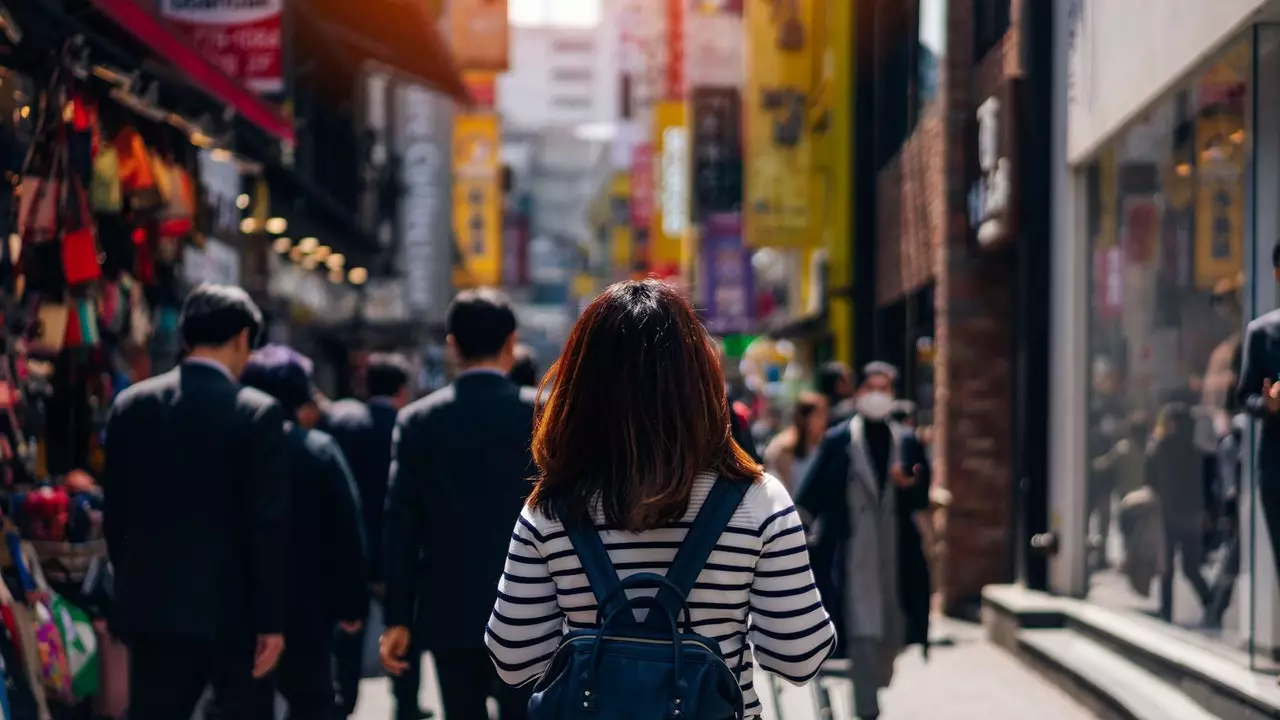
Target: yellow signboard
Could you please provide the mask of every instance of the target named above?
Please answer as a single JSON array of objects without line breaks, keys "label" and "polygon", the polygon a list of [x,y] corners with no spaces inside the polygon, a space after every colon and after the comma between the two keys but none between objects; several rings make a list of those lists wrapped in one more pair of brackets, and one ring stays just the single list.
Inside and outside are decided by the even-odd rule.
[{"label": "yellow signboard", "polygon": [[813,34],[815,0],[796,0],[777,4],[758,2],[746,3],[747,67],[743,109],[745,130],[744,236],[748,246],[797,246],[814,243],[812,197],[812,124],[808,108],[814,95],[818,53]]},{"label": "yellow signboard", "polygon": [[1211,290],[1219,280],[1236,277],[1243,265],[1244,187],[1245,134],[1241,117],[1200,117],[1196,123],[1197,148],[1199,164],[1196,173],[1196,188],[1195,283],[1200,289]]},{"label": "yellow signboard", "polygon": [[501,281],[501,250],[502,221],[501,176],[499,155],[500,129],[497,114],[460,114],[455,117],[453,141],[454,197],[454,239],[457,251],[453,272],[454,286],[459,289],[488,285],[498,285]]},{"label": "yellow signboard", "polygon": [[633,242],[630,221],[630,210],[629,205],[631,190],[630,176],[628,172],[616,172],[612,177],[610,185],[610,224],[611,266],[615,277],[619,279],[629,277],[631,269],[633,256],[632,250]]},{"label": "yellow signboard", "polygon": [[653,146],[655,195],[651,234],[651,268],[679,268],[682,262],[683,246],[689,225],[690,189],[688,141],[688,130],[686,126],[686,109],[683,101],[661,101],[653,108],[654,128]]}]

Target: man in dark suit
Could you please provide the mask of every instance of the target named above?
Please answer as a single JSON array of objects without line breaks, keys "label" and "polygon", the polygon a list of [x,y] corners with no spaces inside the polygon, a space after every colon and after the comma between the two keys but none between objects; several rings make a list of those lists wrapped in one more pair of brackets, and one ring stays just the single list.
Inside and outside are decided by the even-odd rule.
[{"label": "man in dark suit", "polygon": [[411,666],[405,659],[415,637],[434,656],[445,714],[451,720],[487,720],[486,697],[498,699],[503,720],[524,717],[524,697],[500,684],[483,643],[488,613],[505,560],[511,527],[529,491],[534,468],[530,452],[536,391],[519,387],[507,378],[514,356],[516,319],[507,299],[495,290],[463,291],[447,312],[448,345],[458,358],[461,372],[453,384],[406,407],[398,418],[385,526],[386,632],[381,641],[382,662],[391,674],[402,674]]},{"label": "man in dark suit", "polygon": [[288,346],[270,345],[254,353],[241,377],[244,384],[270,394],[283,407],[292,498],[292,539],[290,563],[289,616],[286,628],[286,647],[271,685],[264,683],[255,715],[244,720],[272,720],[275,716],[274,691],[278,690],[288,703],[289,718],[331,718],[336,698],[332,658],[335,625],[340,626],[341,634],[356,634],[361,630],[368,611],[368,564],[360,505],[351,473],[337,444],[324,432],[303,427],[297,420],[314,406],[309,361]]},{"label": "man in dark suit", "polygon": [[[396,354],[374,354],[369,358],[364,375],[368,402],[348,398],[329,405],[323,426],[339,444],[352,470],[362,503],[366,533],[373,556],[371,578],[374,596],[380,599],[383,593],[382,578],[380,567],[383,519],[391,459],[391,445],[397,414],[411,399],[411,369],[407,360]],[[354,713],[358,698],[359,684],[363,674],[365,637],[364,631],[351,634],[340,633],[334,642],[341,716],[349,716]],[[429,718],[433,713],[421,710],[414,716],[420,685],[420,671],[416,664],[392,682],[397,705],[406,708],[401,717]],[[420,654],[412,654],[411,663],[420,658]]]},{"label": "man in dark suit", "polygon": [[217,704],[230,717],[249,717],[257,680],[272,672],[283,649],[287,607],[290,496],[282,408],[272,397],[237,383],[262,324],[261,313],[245,292],[237,287],[202,285],[193,290],[180,310],[180,334],[190,354],[178,368],[124,390],[114,404],[106,428],[105,532],[116,575],[112,626],[130,647],[131,720],[171,720],[190,717],[209,683],[213,685]]},{"label": "man in dark suit", "polygon": [[[1243,343],[1237,398],[1247,413],[1260,420],[1260,433],[1257,438],[1255,480],[1274,555],[1280,565],[1280,309],[1268,312],[1248,323]],[[1276,279],[1280,283],[1280,240],[1273,247],[1272,258]]]}]

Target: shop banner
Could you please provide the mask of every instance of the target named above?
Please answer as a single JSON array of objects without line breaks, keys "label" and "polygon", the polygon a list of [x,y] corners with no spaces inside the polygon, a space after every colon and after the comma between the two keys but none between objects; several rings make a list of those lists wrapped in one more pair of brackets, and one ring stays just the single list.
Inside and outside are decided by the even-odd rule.
[{"label": "shop banner", "polygon": [[630,207],[631,187],[629,174],[624,172],[616,172],[611,179],[609,196],[610,216],[609,223],[611,236],[610,240],[611,270],[615,279],[623,279],[630,276],[633,260],[632,251],[631,212]]},{"label": "shop banner", "polygon": [[238,166],[229,153],[219,153],[207,150],[200,150],[198,157],[199,179],[202,190],[201,196],[205,206],[203,213],[197,213],[203,231],[206,235],[229,241],[240,238],[239,227],[242,213],[237,204],[238,197],[243,191],[243,185]]},{"label": "shop banner", "polygon": [[654,106],[654,135],[656,203],[651,226],[651,259],[655,266],[680,268],[683,260],[682,246],[689,226],[688,134],[685,125],[685,104],[678,101],[664,101]]},{"label": "shop banner", "polygon": [[281,33],[284,0],[160,0],[161,15],[176,29],[189,40],[194,49],[211,62],[255,92],[266,94],[281,93],[284,89]]},{"label": "shop banner", "polygon": [[652,221],[654,206],[654,178],[655,174],[653,145],[646,143],[635,145],[632,151],[631,166],[631,201],[630,205],[631,223],[636,229],[648,229]]},{"label": "shop banner", "polygon": [[687,0],[689,7],[684,18],[684,44],[685,68],[683,81],[689,89],[705,86],[723,86],[740,88],[744,80],[744,52],[742,17],[742,0]]},{"label": "shop banner", "polygon": [[741,100],[739,89],[732,87],[697,87],[692,89],[689,102],[691,118],[692,141],[691,154],[692,193],[690,214],[695,220],[710,214],[739,211],[742,204],[742,143],[740,130]]},{"label": "shop banner", "polygon": [[1195,275],[1197,288],[1210,291],[1219,280],[1236,277],[1243,265],[1244,190],[1245,134],[1241,117],[1200,117],[1196,123],[1196,145],[1200,162],[1196,170],[1196,204]]},{"label": "shop banner", "polygon": [[735,213],[712,216],[705,222],[700,246],[703,279],[702,286],[705,305],[704,322],[709,332],[717,334],[746,333],[752,329],[754,285],[752,274],[751,252],[742,242],[740,215]]},{"label": "shop banner", "polygon": [[686,87],[685,68],[685,21],[687,0],[665,0],[666,5],[665,24],[665,44],[666,56],[664,94],[665,100],[682,100],[685,96]]},{"label": "shop banner", "polygon": [[1124,253],[1119,247],[1106,248],[1098,247],[1094,249],[1093,293],[1096,315],[1102,319],[1117,319],[1121,317],[1124,309],[1125,270]]},{"label": "shop banner", "polygon": [[462,74],[463,83],[466,88],[475,108],[486,110],[493,110],[496,106],[496,83],[497,75],[491,72],[469,71]]},{"label": "shop banner", "polygon": [[398,214],[396,232],[400,267],[405,279],[406,305],[411,313],[432,320],[442,319],[452,294],[449,273],[452,186],[450,160],[453,125],[453,105],[450,100],[417,84],[403,83],[396,86],[393,94],[392,143],[399,158],[399,181],[404,193],[397,204]]},{"label": "shop banner", "polygon": [[747,59],[743,122],[746,129],[744,154],[746,158],[744,212],[746,243],[752,247],[795,247],[818,241],[817,233],[811,232],[812,216],[813,150],[807,101],[814,93],[818,67],[816,46],[811,42],[815,0],[797,0],[776,5],[760,2],[746,4]]},{"label": "shop banner", "polygon": [[502,277],[501,259],[502,209],[501,173],[499,155],[500,132],[498,115],[491,113],[472,113],[456,115],[453,136],[454,181],[454,231],[456,246],[455,264],[453,273],[454,285],[457,289],[500,284]]},{"label": "shop banner", "polygon": [[502,72],[508,69],[509,61],[508,51],[509,33],[507,0],[448,0],[444,25],[456,67],[465,71],[475,70],[493,72]]}]

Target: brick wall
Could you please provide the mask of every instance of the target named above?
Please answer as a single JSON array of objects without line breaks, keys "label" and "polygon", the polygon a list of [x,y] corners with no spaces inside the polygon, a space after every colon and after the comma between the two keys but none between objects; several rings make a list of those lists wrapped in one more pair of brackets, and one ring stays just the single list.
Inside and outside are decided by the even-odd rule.
[{"label": "brick wall", "polygon": [[935,410],[934,469],[936,481],[950,490],[952,501],[945,526],[946,574],[939,589],[948,612],[959,612],[972,604],[985,584],[1009,580],[1012,521],[1012,308],[1015,273],[1011,253],[979,251],[970,240],[966,201],[976,149],[974,109],[982,100],[996,93],[1005,76],[1018,71],[1017,17],[1020,0],[1014,0],[1012,28],[986,58],[973,58],[973,0],[951,0],[948,5],[948,45],[936,105],[927,110],[899,154],[880,172],[877,201],[878,222],[877,295],[880,305],[894,300],[931,278],[935,281]]}]

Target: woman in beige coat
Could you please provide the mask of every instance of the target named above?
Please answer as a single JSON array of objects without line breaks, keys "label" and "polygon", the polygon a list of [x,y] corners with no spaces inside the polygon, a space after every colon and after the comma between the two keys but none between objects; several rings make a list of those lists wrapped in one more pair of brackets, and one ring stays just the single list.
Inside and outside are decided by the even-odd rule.
[{"label": "woman in beige coat", "polygon": [[798,398],[795,406],[791,425],[776,436],[766,449],[765,462],[767,469],[782,481],[789,493],[793,495],[808,469],[827,430],[829,410],[828,401],[823,395],[813,392],[803,392]]}]

